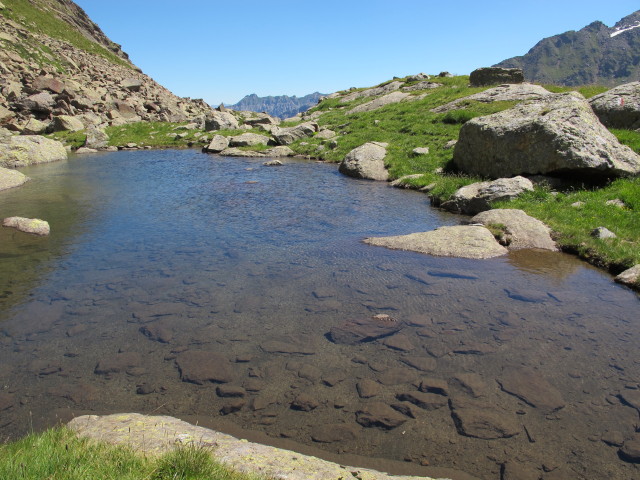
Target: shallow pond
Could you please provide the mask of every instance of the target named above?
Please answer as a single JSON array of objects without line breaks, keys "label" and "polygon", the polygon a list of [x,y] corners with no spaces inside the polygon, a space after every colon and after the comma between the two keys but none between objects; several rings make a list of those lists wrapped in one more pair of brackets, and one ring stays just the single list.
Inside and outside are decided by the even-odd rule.
[{"label": "shallow pond", "polygon": [[[623,479],[640,478],[640,467],[619,458],[617,442],[635,436],[640,405],[640,359],[637,355],[638,295],[613,283],[611,277],[565,254],[525,251],[483,261],[434,257],[364,245],[362,238],[416,232],[460,223],[461,218],[430,208],[426,195],[339,175],[335,166],[294,160],[279,168],[262,166],[263,160],[208,156],[191,150],[105,153],[22,170],[34,179],[21,189],[0,192],[0,216],[33,216],[50,220],[52,236],[40,239],[5,228],[0,230],[0,434],[7,439],[83,413],[135,412],[172,415],[248,436],[263,435],[329,452],[410,462],[420,471],[419,465],[453,468],[487,480],[500,480],[502,471],[536,471],[548,478]],[[352,321],[393,323],[391,334],[362,343],[338,342],[331,331]]]}]

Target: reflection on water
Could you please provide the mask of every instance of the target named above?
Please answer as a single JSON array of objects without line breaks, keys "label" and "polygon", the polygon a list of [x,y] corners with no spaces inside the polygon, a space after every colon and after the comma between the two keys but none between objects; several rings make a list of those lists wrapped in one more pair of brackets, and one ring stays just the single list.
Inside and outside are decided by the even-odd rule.
[{"label": "reflection on water", "polygon": [[[605,435],[633,438],[639,414],[632,401],[640,385],[636,348],[638,300],[633,293],[612,283],[610,277],[564,254],[519,251],[503,258],[483,261],[438,258],[362,245],[363,237],[409,233],[458,223],[459,218],[429,208],[426,196],[338,175],[334,166],[295,161],[279,168],[263,167],[260,161],[207,156],[191,151],[113,153],[30,169],[36,188],[1,193],[0,214],[44,217],[52,222],[52,238],[42,241],[3,230],[0,264],[9,290],[30,292],[2,305],[0,332],[0,427],[5,438],[74,414],[128,411],[206,418],[211,425],[229,423],[329,450],[455,468],[497,480],[503,467],[567,474],[565,478],[638,478],[638,467],[617,457],[618,448],[600,440]],[[370,332],[381,313],[396,321],[393,334],[354,342],[340,342],[331,333],[337,326],[349,330],[358,319]]]}]

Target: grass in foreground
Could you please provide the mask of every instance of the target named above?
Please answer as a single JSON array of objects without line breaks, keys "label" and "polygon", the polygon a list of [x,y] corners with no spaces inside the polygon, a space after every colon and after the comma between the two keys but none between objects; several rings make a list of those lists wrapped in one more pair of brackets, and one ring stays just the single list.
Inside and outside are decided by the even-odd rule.
[{"label": "grass in foreground", "polygon": [[58,427],[39,434],[32,434],[15,442],[0,445],[0,478],[20,480],[93,480],[97,479],[106,480],[260,480],[260,478],[236,473],[214,462],[206,450],[189,447],[180,448],[157,459],[146,458],[125,447],[100,444],[77,438],[70,430],[64,427]]}]

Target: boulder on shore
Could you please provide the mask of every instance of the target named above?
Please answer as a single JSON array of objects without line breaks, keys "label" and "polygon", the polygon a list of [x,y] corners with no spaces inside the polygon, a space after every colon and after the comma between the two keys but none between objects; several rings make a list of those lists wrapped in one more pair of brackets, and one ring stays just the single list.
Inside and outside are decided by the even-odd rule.
[{"label": "boulder on shore", "polygon": [[504,255],[509,251],[499,244],[489,230],[481,226],[445,226],[432,231],[399,236],[368,238],[363,241],[371,245],[382,246],[393,249],[405,250],[439,256],[479,259],[484,259]]},{"label": "boulder on shore", "polygon": [[0,141],[0,167],[20,167],[35,164],[64,160],[68,158],[67,150],[61,142],[35,135],[28,135],[26,136],[10,136]]},{"label": "boulder on shore", "polygon": [[524,75],[522,69],[516,68],[488,67],[483,67],[475,70],[471,73],[469,78],[471,86],[474,87],[498,84],[504,83],[509,84],[516,84],[524,82]]},{"label": "boulder on shore", "polygon": [[266,136],[253,133],[246,133],[239,135],[230,137],[229,142],[229,147],[251,147],[255,146],[262,145],[266,146],[269,142],[270,138]]},{"label": "boulder on shore", "polygon": [[29,180],[29,177],[16,170],[8,169],[0,167],[0,191],[20,186]]},{"label": "boulder on shore", "polygon": [[367,179],[387,182],[389,175],[384,163],[384,159],[386,155],[386,148],[389,144],[377,142],[369,142],[354,149],[347,154],[339,166],[339,172],[355,178]]},{"label": "boulder on shore", "polygon": [[42,236],[47,236],[50,232],[50,227],[47,221],[37,219],[33,219],[21,217],[9,217],[4,219],[3,226],[8,227],[15,228],[20,231]]},{"label": "boulder on shore", "polygon": [[491,202],[502,200],[512,200],[521,194],[526,191],[533,191],[533,185],[531,181],[521,176],[517,176],[513,178],[503,178],[488,182],[481,182],[470,184],[459,189],[452,195],[451,199],[443,203],[441,207],[452,212],[468,214],[475,214],[491,209]]},{"label": "boulder on shore", "polygon": [[278,145],[288,145],[299,139],[312,136],[318,131],[318,127],[317,123],[311,122],[305,122],[294,127],[284,128],[275,128],[271,132],[275,141]]},{"label": "boulder on shore", "polygon": [[633,82],[627,84],[621,85],[591,98],[589,102],[595,113],[604,125],[611,128],[632,129],[636,129],[640,128],[640,82]]},{"label": "boulder on shore", "polygon": [[510,250],[528,248],[535,248],[554,251],[559,250],[551,237],[550,230],[544,223],[539,220],[528,215],[524,211],[517,209],[493,209],[475,215],[471,220],[472,223],[479,223],[486,226],[491,225],[501,225],[504,229],[503,240]]},{"label": "boulder on shore", "polygon": [[569,93],[548,95],[539,101],[521,104],[511,109],[491,115],[474,118],[463,125],[454,151],[453,162],[458,169],[466,173],[497,178],[514,176],[543,174],[603,178],[640,174],[640,157],[628,147],[620,144],[615,136],[602,125],[585,99],[578,92]]},{"label": "boulder on shore", "polygon": [[214,111],[205,117],[205,131],[219,130],[230,129],[238,129],[239,125],[238,120],[231,113],[227,112],[222,112]]},{"label": "boulder on shore", "polygon": [[638,264],[624,271],[615,277],[615,281],[629,286],[638,286],[640,283],[640,264]]},{"label": "boulder on shore", "polygon": [[229,138],[225,136],[221,135],[214,135],[210,143],[205,147],[203,149],[204,152],[218,153],[226,149],[229,145]]}]

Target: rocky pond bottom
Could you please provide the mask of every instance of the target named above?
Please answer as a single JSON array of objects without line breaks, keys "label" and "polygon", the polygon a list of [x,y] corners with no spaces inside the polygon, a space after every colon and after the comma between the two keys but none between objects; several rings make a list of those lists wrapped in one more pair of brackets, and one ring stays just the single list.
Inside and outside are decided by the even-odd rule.
[{"label": "rocky pond bottom", "polygon": [[52,236],[38,239],[7,229],[0,229],[0,319],[0,434],[5,440],[80,414],[126,412],[176,416],[216,428],[294,442],[334,454],[376,457],[393,470],[393,461],[455,469],[483,479],[640,479],[639,455],[640,365],[636,347],[640,332],[637,295],[613,283],[611,277],[565,254],[523,251],[492,260],[449,259],[389,250],[360,243],[364,237],[405,234],[459,223],[461,218],[430,209],[425,195],[341,176],[335,166],[293,161],[281,167],[266,167],[256,160],[206,156],[193,151],[115,152],[23,170],[34,180],[0,196],[0,214],[42,217],[51,223]]}]

